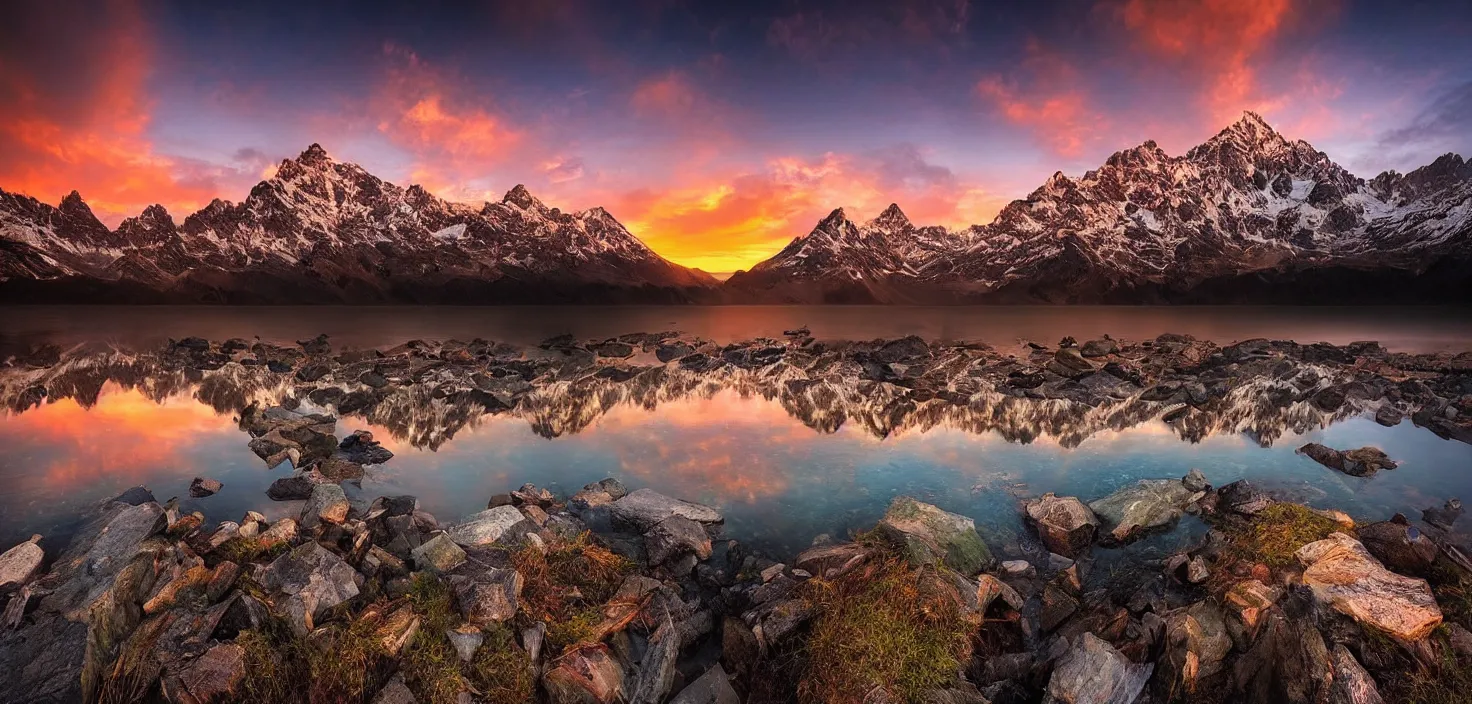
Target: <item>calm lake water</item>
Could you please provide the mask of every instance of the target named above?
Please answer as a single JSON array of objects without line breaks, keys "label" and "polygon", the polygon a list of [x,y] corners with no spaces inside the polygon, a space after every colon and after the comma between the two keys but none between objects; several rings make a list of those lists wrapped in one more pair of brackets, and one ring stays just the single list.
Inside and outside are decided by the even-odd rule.
[{"label": "calm lake water", "polygon": [[[1244,433],[1218,434],[1190,443],[1159,419],[1077,438],[1059,438],[1040,427],[1031,443],[1014,442],[956,420],[879,437],[854,421],[829,432],[806,424],[779,402],[720,388],[665,399],[653,407],[612,399],[557,431],[534,409],[480,417],[445,438],[375,426],[355,417],[341,420],[338,435],[367,427],[397,456],[372,468],[352,496],[411,493],[443,522],[483,509],[489,496],[529,481],[566,495],[603,477],[720,507],[727,514],[726,534],[786,557],[824,533],[838,536],[872,525],[894,495],[907,494],[976,519],[999,554],[1017,554],[1020,499],[1051,491],[1092,500],[1141,478],[1179,477],[1195,466],[1216,486],[1245,477],[1316,506],[1341,508],[1362,521],[1411,514],[1455,496],[1472,500],[1472,446],[1440,438],[1407,422],[1387,428],[1361,416],[1300,433],[1285,431],[1268,446]],[[1464,313],[1432,310],[1150,309],[639,308],[635,309],[36,309],[4,310],[0,348],[38,342],[145,341],[190,335],[290,340],[326,332],[343,346],[384,346],[412,338],[486,338],[529,343],[566,331],[585,338],[672,327],[719,340],[774,334],[805,323],[819,336],[869,338],[914,333],[940,338],[1009,341],[1110,334],[1134,340],[1173,330],[1227,342],[1261,336],[1337,342],[1374,338],[1401,350],[1472,349],[1472,330]],[[198,383],[164,387],[146,378],[104,384],[93,403],[64,398],[0,416],[0,544],[11,545],[34,532],[63,537],[83,507],[135,485],[145,484],[161,499],[178,495],[185,510],[202,510],[210,521],[237,520],[249,508],[274,517],[296,514],[300,504],[270,502],[263,491],[291,467],[269,468],[247,448],[248,434],[202,399]],[[1310,440],[1338,448],[1378,445],[1402,465],[1364,480],[1337,473],[1293,452]],[[216,496],[190,500],[187,487],[194,476],[216,477],[226,485]],[[1142,548],[1165,551],[1202,530],[1189,516],[1181,529]]]}]

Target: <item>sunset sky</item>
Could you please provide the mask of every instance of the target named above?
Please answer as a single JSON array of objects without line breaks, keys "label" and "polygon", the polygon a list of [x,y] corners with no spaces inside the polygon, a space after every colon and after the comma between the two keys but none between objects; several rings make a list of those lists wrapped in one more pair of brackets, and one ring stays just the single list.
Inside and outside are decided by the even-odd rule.
[{"label": "sunset sky", "polygon": [[179,219],[215,197],[241,201],[254,183],[313,142],[398,184],[418,183],[447,199],[479,203],[523,182],[548,204],[575,211],[601,204],[663,256],[714,272],[744,268],[771,254],[837,206],[865,219],[897,201],[916,222],[954,226],[988,222],[1005,202],[1028,193],[1056,170],[1079,175],[1116,151],[1152,138],[1176,155],[1253,109],[1291,138],[1304,138],[1359,175],[1414,168],[1449,150],[1472,154],[1472,2],[1328,0],[1082,0],[1012,3],[955,0],[702,3],[689,0],[551,0],[471,3],[263,2],[238,3],[22,0],[8,4],[0,34],[0,187],[54,203],[76,188],[110,226],[158,201]]}]

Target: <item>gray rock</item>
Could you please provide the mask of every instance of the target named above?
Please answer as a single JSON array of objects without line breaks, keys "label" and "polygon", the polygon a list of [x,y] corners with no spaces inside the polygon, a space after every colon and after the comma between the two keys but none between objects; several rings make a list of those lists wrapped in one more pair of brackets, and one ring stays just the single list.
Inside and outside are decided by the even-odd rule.
[{"label": "gray rock", "polygon": [[847,573],[865,562],[874,553],[871,549],[859,543],[846,542],[825,544],[809,548],[798,555],[794,563],[796,569],[805,571],[812,575],[828,579],[834,579]]},{"label": "gray rock", "polygon": [[264,546],[269,546],[281,543],[289,543],[295,540],[298,530],[298,525],[296,520],[289,518],[282,518],[271,525],[257,536],[257,541]]},{"label": "gray rock", "polygon": [[362,576],[338,556],[315,542],[307,542],[278,557],[259,573],[258,581],[264,589],[284,595],[284,600],[277,603],[277,608],[285,614],[293,629],[299,635],[305,635],[315,628],[316,621],[330,609],[358,595]]},{"label": "gray rock", "polygon": [[1255,515],[1273,503],[1272,499],[1246,480],[1238,480],[1222,487],[1218,491],[1218,498],[1217,509],[1249,516]]},{"label": "gray rock", "polygon": [[1121,489],[1106,497],[1089,503],[1089,507],[1103,523],[1106,541],[1114,543],[1125,543],[1140,537],[1149,532],[1171,527],[1181,518],[1187,505],[1199,497],[1177,480],[1163,479],[1159,480],[1143,480]]},{"label": "gray rock", "polygon": [[700,523],[680,515],[672,515],[649,529],[644,535],[645,548],[651,565],[659,565],[682,555],[693,554],[700,560],[709,558],[712,551],[712,545],[709,537]]},{"label": "gray rock", "polygon": [[1082,357],[1089,358],[1100,357],[1118,353],[1118,345],[1116,341],[1108,338],[1103,339],[1091,340],[1084,343],[1080,349],[1080,353]]},{"label": "gray rock", "polygon": [[396,674],[378,693],[372,700],[372,704],[418,704],[412,693],[403,681],[402,675]]},{"label": "gray rock", "polygon": [[113,498],[112,501],[119,502],[134,506],[155,502],[157,502],[153,495],[146,487],[140,486],[136,486],[128,489],[118,496]]},{"label": "gray rock", "polygon": [[1025,510],[1029,519],[1037,529],[1044,543],[1051,552],[1071,557],[1075,557],[1088,551],[1094,539],[1100,521],[1091,510],[1075,497],[1059,497],[1047,492],[1041,497],[1026,504]]},{"label": "gray rock", "polygon": [[1201,470],[1193,467],[1182,479],[1182,485],[1188,490],[1192,492],[1204,492],[1209,490],[1210,486]]},{"label": "gray rock", "polygon": [[189,489],[191,497],[198,498],[208,497],[216,493],[222,489],[223,484],[217,480],[208,478],[196,477],[191,483]]},{"label": "gray rock", "polygon": [[731,686],[729,677],[722,666],[718,663],[682,690],[668,704],[741,704],[740,697]]},{"label": "gray rock", "polygon": [[460,629],[446,630],[446,636],[456,651],[462,662],[468,663],[473,660],[476,652],[484,641],[484,635],[478,628],[468,625]]},{"label": "gray rock", "polygon": [[304,500],[310,498],[313,488],[326,480],[313,472],[307,472],[290,477],[286,477],[275,480],[267,490],[267,496],[275,501]]},{"label": "gray rock", "polygon": [[470,623],[483,627],[509,620],[514,617],[519,608],[519,600],[524,583],[522,576],[514,569],[483,566],[469,562],[458,574],[453,574],[448,579],[458,607],[463,617]]},{"label": "gray rock", "polygon": [[646,488],[635,491],[613,502],[610,507],[612,515],[616,520],[646,531],[667,518],[677,515],[704,524],[722,523],[724,519],[720,512],[711,507],[675,499]]},{"label": "gray rock", "polygon": [[1333,683],[1330,690],[1329,704],[1384,704],[1375,681],[1343,644],[1336,644],[1330,654],[1333,667]]},{"label": "gray rock", "polygon": [[523,650],[527,653],[528,659],[536,665],[539,661],[547,630],[545,623],[539,621],[521,632]]},{"label": "gray rock", "polygon": [[228,701],[235,699],[246,672],[245,652],[243,647],[232,643],[225,643],[214,646],[194,661],[179,675],[186,690],[199,702]]},{"label": "gray rock", "polygon": [[0,556],[0,594],[7,593],[24,585],[37,575],[44,559],[44,551],[38,544],[43,536],[33,535],[29,540],[13,547]]},{"label": "gray rock", "polygon": [[350,505],[342,488],[336,484],[325,483],[315,485],[300,515],[299,523],[301,528],[311,530],[323,524],[340,524],[347,519]]},{"label": "gray rock", "polygon": [[[33,704],[73,704],[84,701],[83,688],[83,671],[87,658],[89,626],[83,622],[73,621],[55,613],[39,613],[35,620],[19,630],[0,632],[0,671],[6,674],[0,678],[0,701]],[[97,669],[105,666],[98,662]]]},{"label": "gray rock", "polygon": [[1373,476],[1380,469],[1395,469],[1398,465],[1382,451],[1373,447],[1363,447],[1355,450],[1343,451],[1336,450],[1317,443],[1308,443],[1296,451],[1323,465],[1352,476],[1361,477]]},{"label": "gray rock", "polygon": [[912,562],[919,564],[941,561],[966,576],[974,575],[994,563],[991,552],[978,534],[973,519],[944,511],[935,506],[902,495],[893,501],[877,526],[878,530],[901,548]]},{"label": "gray rock", "polygon": [[1356,533],[1360,541],[1373,556],[1394,571],[1415,576],[1429,576],[1440,550],[1432,540],[1412,525],[1392,520],[1368,524],[1357,528]]},{"label": "gray rock", "polygon": [[1049,704],[1132,704],[1143,690],[1153,671],[1154,664],[1137,665],[1131,662],[1107,643],[1091,633],[1083,633],[1055,669],[1048,683],[1045,701]]},{"label": "gray rock", "polygon": [[439,534],[412,550],[412,557],[416,570],[428,570],[438,574],[447,574],[462,564],[466,561],[466,552],[445,534]]},{"label": "gray rock", "polygon": [[452,541],[463,546],[480,546],[511,543],[518,540],[528,532],[534,529],[534,524],[514,507],[507,505],[493,508],[474,514],[461,523],[452,526],[446,531]]}]

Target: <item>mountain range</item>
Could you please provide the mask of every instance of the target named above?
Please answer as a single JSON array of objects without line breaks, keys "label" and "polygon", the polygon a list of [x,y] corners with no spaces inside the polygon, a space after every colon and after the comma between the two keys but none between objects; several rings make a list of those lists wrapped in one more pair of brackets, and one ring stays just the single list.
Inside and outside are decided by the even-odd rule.
[{"label": "mountain range", "polygon": [[1181,157],[1169,156],[1152,141],[1116,154],[1078,179],[1057,173],[1024,199],[1009,203],[991,223],[957,230],[912,224],[896,204],[869,222],[854,222],[839,208],[769,259],[724,281],[661,258],[601,207],[569,214],[546,206],[522,186],[479,206],[445,201],[416,186],[401,188],[312,146],[254,187],[242,203],[216,200],[179,223],[158,204],[110,230],[97,219],[76,191],[55,207],[0,189],[0,302],[274,303],[1464,303],[1472,300],[1472,165],[1453,153],[1404,175],[1391,171],[1367,180],[1356,177],[1302,140],[1289,141],[1255,114],[1249,114]]}]

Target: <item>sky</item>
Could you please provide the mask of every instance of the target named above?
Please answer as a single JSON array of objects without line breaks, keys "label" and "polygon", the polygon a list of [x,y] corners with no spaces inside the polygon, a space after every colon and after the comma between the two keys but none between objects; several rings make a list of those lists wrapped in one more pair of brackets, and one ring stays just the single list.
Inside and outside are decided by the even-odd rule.
[{"label": "sky", "polygon": [[1112,154],[1152,138],[1171,154],[1182,154],[1252,109],[1290,138],[1305,139],[1362,178],[1390,169],[1406,172],[1450,151],[1472,156],[1472,2],[1330,0],[1069,0],[1010,3],[975,0],[752,0],[735,4],[671,0],[492,2],[201,2],[17,0],[0,30],[0,188],[55,203],[75,188],[110,227],[156,202],[180,220],[215,197],[235,201],[312,143],[401,186],[417,183],[445,199],[474,203],[496,199],[520,182],[549,205],[575,211],[602,205],[656,251],[675,262],[720,273],[748,267],[774,253],[838,206],[862,221],[897,202],[915,223],[957,227],[988,222],[1005,203],[1028,194],[1056,171],[1078,176]]}]

